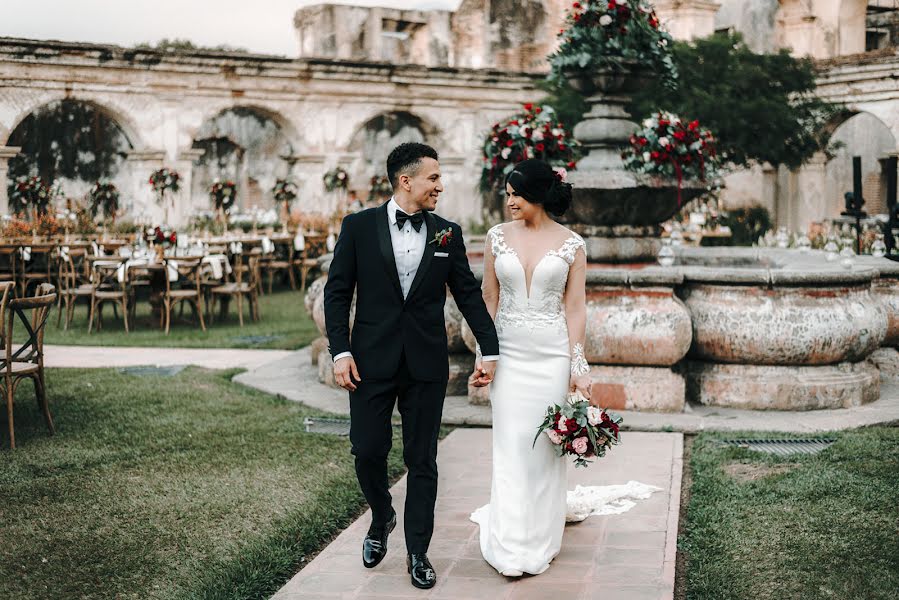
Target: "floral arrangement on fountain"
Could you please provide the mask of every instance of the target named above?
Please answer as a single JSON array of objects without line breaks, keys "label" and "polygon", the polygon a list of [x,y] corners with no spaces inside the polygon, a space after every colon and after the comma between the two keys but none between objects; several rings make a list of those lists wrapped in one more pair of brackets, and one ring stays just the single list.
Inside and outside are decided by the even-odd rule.
[{"label": "floral arrangement on fountain", "polygon": [[327,192],[331,192],[337,190],[343,190],[347,189],[349,182],[349,177],[347,172],[342,167],[338,166],[333,169],[325,173],[323,179],[324,187]]},{"label": "floral arrangement on fountain", "polygon": [[226,180],[222,181],[216,178],[211,185],[209,191],[210,200],[217,211],[221,211],[227,213],[233,206],[236,199],[236,183],[232,180]]},{"label": "floral arrangement on fountain", "polygon": [[52,197],[51,188],[45,184],[39,176],[23,176],[16,179],[9,197],[10,206],[14,213],[24,213],[29,214],[34,211],[34,218],[47,211]]},{"label": "floral arrangement on fountain", "polygon": [[715,145],[715,138],[709,130],[702,129],[698,120],[688,121],[670,113],[661,113],[645,119],[640,130],[629,137],[630,146],[623,151],[621,155],[626,169],[639,173],[664,177],[672,177],[677,179],[679,192],[683,179],[695,179],[706,181],[717,177],[720,167],[720,161]]},{"label": "floral arrangement on fountain", "polygon": [[273,196],[276,202],[289,206],[289,204],[295,200],[298,194],[298,185],[291,179],[286,179],[278,178],[272,190]]},{"label": "floral arrangement on fountain", "polygon": [[393,193],[393,188],[388,177],[381,175],[373,175],[370,181],[370,186],[368,200],[371,201],[389,198]]},{"label": "floral arrangement on fountain", "polygon": [[549,57],[551,68],[550,78],[554,80],[569,79],[568,73],[572,71],[592,71],[608,69],[622,70],[626,63],[635,63],[673,83],[677,77],[677,71],[670,52],[672,37],[660,27],[660,22],[651,5],[645,0],[585,0],[573,3],[566,18],[565,28],[559,31],[560,44],[557,51]]},{"label": "floral arrangement on fountain", "polygon": [[119,190],[112,182],[107,179],[103,179],[95,183],[88,193],[88,199],[92,216],[95,218],[102,208],[102,213],[114,221],[119,208]]},{"label": "floral arrangement on fountain", "polygon": [[516,163],[529,158],[540,158],[556,168],[573,170],[580,155],[580,144],[570,136],[556,117],[554,110],[548,106],[537,106],[531,103],[523,104],[524,111],[503,122],[494,124],[485,141],[483,148],[483,156],[484,164],[481,176],[481,190],[486,193],[497,190]]}]

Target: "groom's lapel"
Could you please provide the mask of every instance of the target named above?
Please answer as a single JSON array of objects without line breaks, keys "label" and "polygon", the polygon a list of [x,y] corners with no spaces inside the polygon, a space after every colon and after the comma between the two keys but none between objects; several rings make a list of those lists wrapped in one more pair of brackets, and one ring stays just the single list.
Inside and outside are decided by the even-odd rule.
[{"label": "groom's lapel", "polygon": [[376,209],[377,232],[379,241],[379,245],[383,261],[383,265],[388,278],[392,283],[401,300],[403,296],[396,266],[396,260],[394,255],[389,227],[390,226],[387,209],[387,202]]},{"label": "groom's lapel", "polygon": [[436,244],[431,243],[436,233],[436,218],[429,212],[425,210],[424,215],[427,229],[426,244],[421,261],[419,265],[406,299],[410,299],[421,283],[427,272],[434,255],[436,248]]}]

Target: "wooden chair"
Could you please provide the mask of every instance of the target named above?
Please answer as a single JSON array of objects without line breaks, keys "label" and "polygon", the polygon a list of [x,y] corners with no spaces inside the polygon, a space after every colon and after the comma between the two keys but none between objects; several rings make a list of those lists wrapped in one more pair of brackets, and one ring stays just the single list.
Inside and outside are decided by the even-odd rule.
[{"label": "wooden chair", "polygon": [[71,255],[65,252],[57,252],[58,307],[58,313],[57,326],[58,328],[65,313],[64,331],[73,319],[76,301],[82,298],[87,300],[90,307],[91,299],[94,292],[94,286],[88,281],[84,281],[82,274],[84,270],[77,268]]},{"label": "wooden chair", "polygon": [[[251,318],[255,321],[259,321],[258,288],[258,281],[260,277],[259,257],[254,255],[249,256],[247,261],[244,265],[245,254],[234,254],[235,263],[232,269],[234,281],[211,289],[210,293],[212,300],[211,315],[210,322],[215,312],[215,301],[219,301],[221,314],[221,318],[225,319],[228,304],[232,298],[236,301],[238,315],[240,326],[243,327],[243,311],[244,297],[246,297],[249,305]],[[242,268],[238,268],[238,260]]]},{"label": "wooden chair", "polygon": [[295,253],[292,262],[293,268],[299,269],[301,278],[300,290],[305,292],[308,275],[310,271],[318,266],[318,258],[326,252],[327,235],[308,235],[304,236],[305,246],[303,250]]},{"label": "wooden chair", "polygon": [[296,290],[296,279],[293,266],[294,256],[293,242],[276,245],[276,251],[265,257],[260,265],[262,270],[268,275],[268,294],[272,294],[274,275],[279,272],[286,273],[292,290]]},{"label": "wooden chair", "polygon": [[128,270],[124,268],[124,260],[111,260],[94,262],[92,273],[92,289],[88,333],[91,333],[95,316],[97,317],[97,326],[98,332],[102,327],[102,305],[107,302],[112,302],[114,309],[121,304],[125,332],[129,333],[129,326],[128,319],[129,315],[128,304],[129,294],[127,284]]},{"label": "wooden chair", "polygon": [[18,247],[14,245],[4,245],[0,247],[0,282],[16,282],[18,277],[18,262],[19,258]]},{"label": "wooden chair", "polygon": [[[166,336],[170,330],[171,315],[173,307],[184,302],[188,302],[196,312],[202,331],[206,331],[201,304],[203,296],[201,285],[201,261],[197,259],[179,259],[175,260],[167,259],[165,263],[165,293],[162,299],[163,304],[160,319],[164,321]],[[177,281],[183,287],[173,289],[169,275],[170,271],[177,273]]]},{"label": "wooden chair", "polygon": [[55,249],[53,246],[41,245],[29,246],[23,245],[19,249],[25,253],[25,248],[29,248],[28,252],[30,255],[29,260],[22,259],[20,265],[21,267],[19,279],[20,287],[20,297],[27,296],[29,288],[33,285],[37,286],[43,283],[51,283],[53,278],[52,272],[54,265],[52,256]]},{"label": "wooden chair", "polygon": [[[47,399],[44,371],[44,357],[43,348],[44,328],[49,312],[57,297],[54,287],[49,284],[39,284],[35,296],[16,299],[7,301],[9,287],[3,291],[2,300],[5,314],[3,339],[6,353],[0,364],[0,374],[3,390],[6,396],[10,447],[15,449],[13,406],[15,391],[22,379],[29,378],[33,380],[37,402],[52,436],[55,430]],[[28,339],[17,347],[13,341],[14,324],[18,317],[28,334]],[[31,308],[31,319],[24,312]]]}]

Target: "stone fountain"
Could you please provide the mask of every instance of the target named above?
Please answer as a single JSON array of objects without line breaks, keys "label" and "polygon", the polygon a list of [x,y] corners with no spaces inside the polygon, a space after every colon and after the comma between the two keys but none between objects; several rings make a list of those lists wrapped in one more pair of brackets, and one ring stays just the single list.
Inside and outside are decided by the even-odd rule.
[{"label": "stone fountain", "polygon": [[621,157],[621,149],[628,146],[628,139],[638,128],[626,110],[632,93],[647,80],[638,70],[600,70],[591,74],[572,73],[569,80],[573,87],[586,96],[590,110],[572,132],[588,152],[567,179],[574,185],[572,205],[565,217],[566,224],[583,236],[587,244],[588,260],[599,263],[634,263],[654,260],[661,244],[661,224],[676,214],[683,204],[706,191],[707,184],[694,180],[677,181],[625,171]]},{"label": "stone fountain", "polygon": [[[706,191],[700,181],[677,182],[623,171],[620,151],[636,128],[626,111],[628,96],[641,77],[610,71],[571,79],[574,86],[588,97],[590,111],[573,132],[589,151],[569,177],[574,187],[572,210],[566,215],[566,224],[586,238],[588,255],[586,352],[594,385],[593,395],[604,408],[680,412],[688,402],[760,410],[803,410],[852,407],[879,398],[879,372],[869,357],[882,346],[899,346],[899,267],[887,259],[861,258],[846,266],[827,261],[823,252],[750,248],[679,248],[676,266],[662,267],[654,264],[660,243],[660,224],[674,215],[684,203]],[[449,395],[468,393],[471,403],[488,403],[485,388],[466,388],[466,378],[473,367],[475,339],[449,295],[445,311],[450,357]],[[307,308],[324,336],[323,286],[326,276],[313,283],[307,296]],[[323,337],[313,345],[312,360],[318,362],[321,381],[333,384],[333,373]],[[473,269],[479,277],[480,267],[473,259]]]}]

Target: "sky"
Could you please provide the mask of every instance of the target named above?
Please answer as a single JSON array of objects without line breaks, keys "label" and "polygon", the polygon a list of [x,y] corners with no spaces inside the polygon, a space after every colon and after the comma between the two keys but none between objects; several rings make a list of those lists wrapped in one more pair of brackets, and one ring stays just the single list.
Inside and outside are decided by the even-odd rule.
[{"label": "sky", "polygon": [[[293,26],[294,11],[303,6],[325,3],[311,0],[0,0],[0,37],[8,37],[105,43],[127,46],[145,42],[153,43],[163,38],[186,38],[198,45],[213,46],[224,44],[247,49],[251,52],[292,56],[297,54],[297,44]],[[462,0],[344,0],[331,3],[416,9],[436,9],[455,10]]]}]

